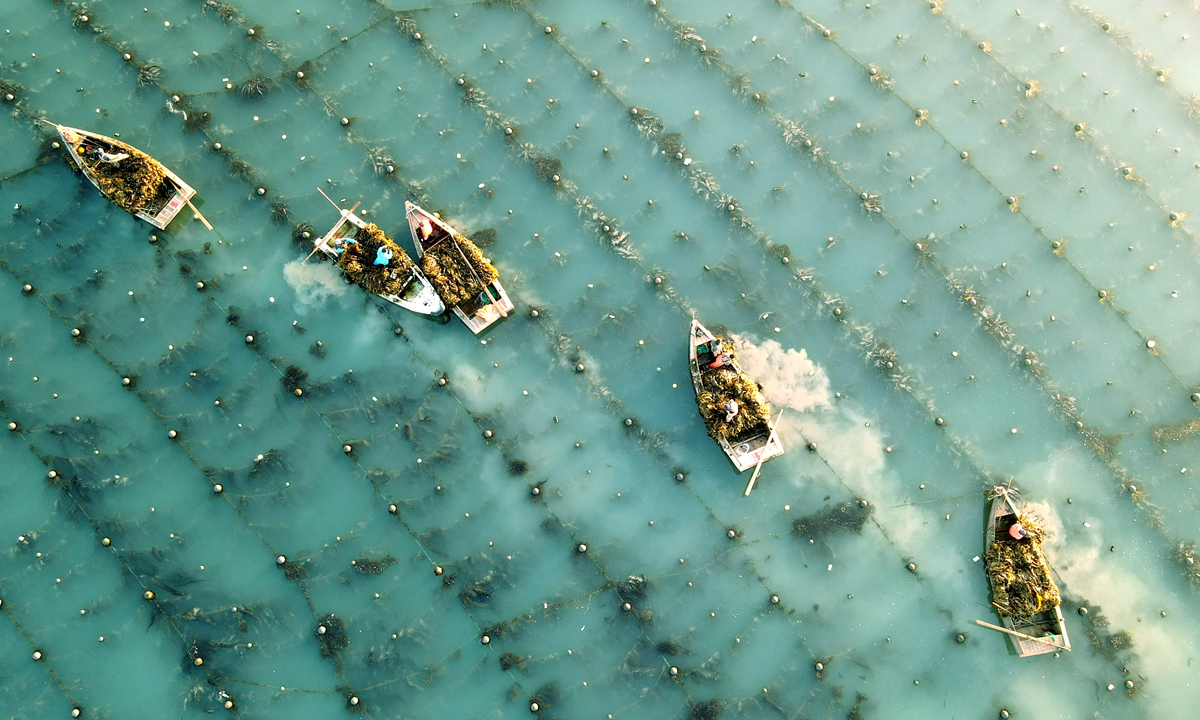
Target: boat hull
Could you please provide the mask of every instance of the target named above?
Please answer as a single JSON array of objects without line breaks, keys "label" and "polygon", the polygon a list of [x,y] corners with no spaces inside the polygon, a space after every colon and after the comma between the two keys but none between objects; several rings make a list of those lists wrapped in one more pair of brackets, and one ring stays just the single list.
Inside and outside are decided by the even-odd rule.
[{"label": "boat hull", "polygon": [[[402,295],[372,293],[389,302],[414,313],[431,316],[439,316],[445,313],[445,306],[426,277],[418,269],[414,271],[413,282]],[[367,223],[349,210],[342,210],[342,216],[338,223],[325,235],[314,243],[315,249],[336,262],[339,257],[332,244],[335,239],[354,235],[358,230],[365,227]]]},{"label": "boat hull", "polygon": [[[486,292],[480,294],[487,297],[488,302],[482,303],[477,307],[467,307],[463,304],[452,306],[450,310],[476,335],[481,334],[514,310],[515,306],[498,279],[485,286]],[[451,235],[456,234],[453,228],[434,214],[429,212],[412,202],[406,200],[406,214],[414,247],[419,262],[425,255],[426,250],[419,233],[419,223],[422,216]]]},{"label": "boat hull", "polygon": [[[159,229],[165,229],[197,194],[195,190],[163,164],[155,160],[166,175],[176,187],[171,199],[154,216],[142,211],[135,212],[135,216]],[[99,182],[80,157],[78,150],[81,141],[86,139],[124,149],[137,149],[119,140],[93,132],[67,126],[54,125],[74,165],[97,189],[101,190]]]},{"label": "boat hull", "polygon": [[[1071,648],[1061,608],[1056,606],[1031,618],[1016,618],[999,613],[1002,625],[1007,629],[1037,638],[1042,638],[1048,642],[1007,635],[1013,651],[1021,658],[1051,653]],[[1004,524],[1007,519],[1018,514],[1018,510],[1008,494],[1010,489],[998,487],[990,508],[985,536],[984,555],[996,539],[1004,539],[997,533],[1005,533]]]},{"label": "boat hull", "polygon": [[[785,451],[777,433],[773,433],[768,429],[760,435],[732,444],[726,439],[719,440],[718,444],[740,474],[773,458],[782,455]],[[698,396],[703,390],[703,373],[699,364],[697,348],[716,339],[714,335],[698,321],[693,319],[689,336],[689,366],[695,392]],[[743,372],[735,361],[733,366],[739,372]]]}]

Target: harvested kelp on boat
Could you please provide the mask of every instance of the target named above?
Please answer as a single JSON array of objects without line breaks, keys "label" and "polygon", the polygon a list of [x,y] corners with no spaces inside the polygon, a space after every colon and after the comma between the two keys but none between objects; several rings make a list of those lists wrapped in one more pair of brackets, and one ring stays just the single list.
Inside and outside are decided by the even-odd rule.
[{"label": "harvested kelp on boat", "polygon": [[49,123],[55,128],[67,150],[72,166],[84,174],[105,197],[126,211],[160,229],[165,228],[186,205],[209,229],[213,228],[196,209],[192,200],[197,192],[157,160],[128,144],[114,138],[71,127]]},{"label": "harvested kelp on boat", "polygon": [[441,298],[476,335],[480,333],[513,310],[514,306],[500,282],[498,271],[473,242],[434,214],[411,202],[406,202],[406,212],[413,241],[422,270],[431,282]]},{"label": "harvested kelp on boat", "polygon": [[992,603],[1000,617],[1018,656],[1024,657],[1071,648],[1060,607],[1061,596],[1051,574],[1050,565],[1042,550],[1045,533],[1035,516],[1020,510],[1012,501],[1012,488],[996,486],[994,490],[985,539],[984,563],[992,595]]},{"label": "harvested kelp on boat", "polygon": [[692,320],[689,347],[689,360],[698,408],[710,436],[718,442],[740,473],[784,453],[784,449],[772,426],[770,408],[760,388],[739,366],[732,343],[728,340],[716,337],[698,321]]},{"label": "harvested kelp on boat", "polygon": [[445,305],[438,296],[432,285],[404,250],[373,223],[367,223],[353,213],[358,204],[348,210],[338,207],[342,218],[327,234],[315,242],[314,252],[321,252],[334,261],[347,278],[367,291],[406,309],[421,314],[435,316],[445,313]]}]

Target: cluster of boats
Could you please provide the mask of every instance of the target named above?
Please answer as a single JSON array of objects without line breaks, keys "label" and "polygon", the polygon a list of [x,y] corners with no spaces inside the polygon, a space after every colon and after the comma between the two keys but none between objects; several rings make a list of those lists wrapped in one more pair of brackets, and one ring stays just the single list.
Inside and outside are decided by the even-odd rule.
[{"label": "cluster of boats", "polygon": [[[365,290],[407,310],[426,316],[441,317],[449,310],[477,335],[514,311],[514,305],[499,280],[498,272],[472,241],[433,213],[411,202],[406,202],[406,214],[417,261],[372,223],[367,222],[354,213],[358,204],[348,210],[336,205],[341,216],[337,223],[314,243],[314,250],[333,260],[345,275]],[[209,228],[213,228],[194,205],[195,190],[160,162],[119,139],[68,126],[52,123],[73,167],[80,172],[109,200],[158,229],[165,229],[186,207]]]},{"label": "cluster of boats", "polygon": [[[346,210],[326,195],[341,216],[329,231],[314,241],[314,251],[330,259],[353,283],[391,303],[421,315],[443,317],[449,308],[473,333],[479,334],[514,311],[514,305],[500,282],[498,272],[474,243],[431,211],[406,201],[406,216],[417,261],[375,225],[354,214],[358,204]],[[1041,548],[1043,536],[1036,518],[1017,507],[1011,487],[994,487],[985,533],[985,563],[994,606],[1003,625],[976,622],[1007,635],[1020,658],[1071,649],[1060,607],[1061,600]],[[693,318],[688,335],[689,365],[698,408],[708,431],[739,473],[754,469],[744,494],[749,496],[765,462],[786,452],[776,430],[782,415],[774,417],[762,389],[740,366],[732,339],[719,336]],[[157,160],[118,139],[52,122],[71,162],[109,200],[158,229],[166,228],[186,207],[209,228],[213,228],[194,205],[196,191]]]}]

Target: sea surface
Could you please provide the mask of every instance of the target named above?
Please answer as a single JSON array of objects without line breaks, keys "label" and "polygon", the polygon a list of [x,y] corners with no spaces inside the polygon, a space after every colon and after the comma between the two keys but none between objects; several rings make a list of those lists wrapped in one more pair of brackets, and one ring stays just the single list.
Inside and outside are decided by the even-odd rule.
[{"label": "sea surface", "polygon": [[[1008,0],[596,0],[592,1],[258,0],[3,0],[0,16],[0,422],[0,519],[0,716],[16,718],[340,718],[782,719],[935,718],[1186,718],[1200,705],[1200,515],[1200,224],[1200,9],[1182,0],[1012,3]],[[441,325],[365,294],[307,251],[340,216],[319,189],[409,246],[403,201],[416,199],[483,243],[517,309],[480,338],[455,319]],[[1011,483],[1043,520],[1074,651],[1017,659],[1003,636],[974,622],[995,622],[981,561],[987,490]],[[778,412],[787,454],[766,464],[753,494],[702,426],[687,370],[686,337],[692,317],[729,335]],[[154,155],[198,190],[213,231],[192,220],[159,232],[109,203],[68,167],[39,117],[116,136]]]}]

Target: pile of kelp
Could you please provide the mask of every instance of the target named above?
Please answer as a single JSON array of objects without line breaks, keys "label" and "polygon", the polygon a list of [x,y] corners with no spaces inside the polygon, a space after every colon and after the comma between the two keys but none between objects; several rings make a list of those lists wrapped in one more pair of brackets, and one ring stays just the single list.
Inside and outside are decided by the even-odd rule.
[{"label": "pile of kelp", "polygon": [[[369,292],[380,295],[400,295],[411,281],[411,273],[415,265],[403,249],[373,223],[367,223],[365,227],[358,229],[353,243],[348,242],[343,246],[345,250],[337,259],[336,263],[350,280]],[[393,254],[387,266],[374,264],[380,247],[387,247]]]},{"label": "pile of kelp", "polygon": [[107,149],[113,152],[123,152],[130,156],[112,164],[88,157],[83,158],[87,171],[95,177],[103,195],[130,214],[141,212],[152,217],[157,215],[175,194],[176,186],[166,177],[162,164],[132,146],[123,145]]},{"label": "pile of kelp", "polygon": [[452,307],[473,299],[482,293],[487,285],[498,279],[499,275],[496,269],[471,240],[456,233],[451,237],[445,238],[428,248],[421,260],[422,270],[446,305]]},{"label": "pile of kelp", "polygon": [[[770,422],[770,411],[765,398],[757,384],[744,373],[727,365],[717,369],[705,371],[702,377],[703,390],[697,394],[697,404],[710,436],[717,440],[724,439],[732,443],[766,432]],[[726,422],[727,413],[724,406],[731,400],[737,403],[738,411],[731,421]],[[729,353],[731,360],[735,359],[732,344],[725,342],[722,348]]]},{"label": "pile of kelp", "polygon": [[992,589],[992,601],[1002,615],[1018,619],[1026,619],[1059,606],[1061,602],[1060,593],[1051,576],[1049,564],[1042,550],[1042,544],[1045,534],[1030,515],[1021,515],[1019,521],[1028,535],[1022,540],[1005,538],[992,543],[985,554],[985,566]]}]

